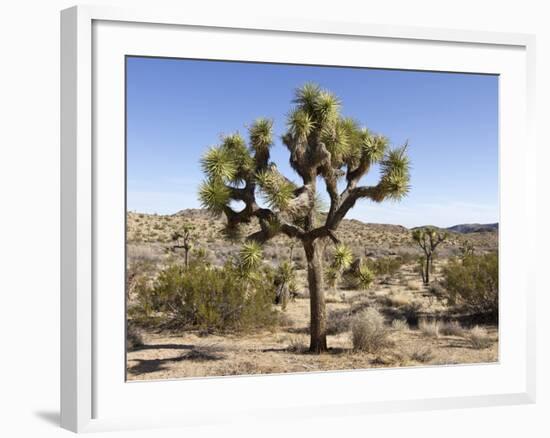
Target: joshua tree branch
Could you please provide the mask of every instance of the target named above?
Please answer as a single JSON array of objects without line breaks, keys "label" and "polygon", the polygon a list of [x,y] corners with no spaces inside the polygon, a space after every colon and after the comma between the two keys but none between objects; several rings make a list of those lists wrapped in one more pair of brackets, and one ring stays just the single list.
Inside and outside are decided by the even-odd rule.
[{"label": "joshua tree branch", "polygon": [[377,202],[383,199],[383,195],[378,185],[376,186],[364,186],[356,187],[348,191],[344,191],[340,205],[331,218],[327,222],[327,227],[332,230],[336,229],[342,220],[359,199],[364,198],[368,198]]}]

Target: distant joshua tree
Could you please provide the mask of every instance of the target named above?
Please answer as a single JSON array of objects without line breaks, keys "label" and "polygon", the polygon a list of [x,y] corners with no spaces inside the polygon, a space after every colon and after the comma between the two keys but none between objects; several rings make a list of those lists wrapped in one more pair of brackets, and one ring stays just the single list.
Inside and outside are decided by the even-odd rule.
[{"label": "distant joshua tree", "polygon": [[[287,118],[287,131],[281,140],[290,152],[290,164],[302,181],[296,184],[281,174],[274,163],[270,161],[270,149],[273,143],[272,120],[258,119],[249,128],[249,146],[238,133],[223,137],[219,146],[213,147],[205,153],[202,159],[202,167],[206,177],[198,192],[203,206],[215,214],[224,214],[227,218],[227,234],[238,233],[240,226],[258,220],[259,230],[248,236],[247,240],[262,244],[280,233],[299,241],[303,246],[307,261],[307,273],[310,296],[310,351],[318,354],[327,350],[325,301],[323,287],[322,247],[319,240],[327,238],[336,244],[341,242],[335,234],[342,220],[359,199],[381,202],[387,199],[399,200],[409,192],[409,161],[406,151],[407,145],[388,150],[388,140],[361,127],[354,119],[341,117],[339,100],[334,94],[314,84],[307,84],[295,91],[294,106]],[[329,212],[320,219],[317,186],[319,179],[324,182],[330,201]],[[374,186],[358,185],[361,179],[376,162],[380,165],[380,179]],[[266,206],[259,206],[256,195],[263,195]],[[343,190],[339,190],[339,181],[343,186]]]},{"label": "distant joshua tree", "polygon": [[189,253],[192,247],[191,242],[191,232],[194,228],[193,226],[188,224],[184,224],[180,230],[173,233],[171,237],[173,244],[171,248],[174,252],[178,249],[184,249],[184,259],[185,267],[188,268],[189,264]]},{"label": "distant joshua tree", "polygon": [[412,235],[413,240],[421,247],[424,253],[423,262],[421,268],[423,283],[427,285],[430,281],[430,273],[432,270],[433,259],[437,246],[448,238],[448,233],[445,232],[441,233],[430,227],[425,227],[413,230]]}]

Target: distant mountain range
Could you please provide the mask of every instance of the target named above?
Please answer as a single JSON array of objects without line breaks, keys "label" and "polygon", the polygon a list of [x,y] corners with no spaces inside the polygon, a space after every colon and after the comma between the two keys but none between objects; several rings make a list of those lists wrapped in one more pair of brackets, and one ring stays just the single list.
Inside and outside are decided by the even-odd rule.
[{"label": "distant mountain range", "polygon": [[[443,228],[431,225],[427,225],[419,227],[414,227],[410,229],[412,230],[419,228],[430,227],[438,229],[445,230],[461,234],[467,234],[483,232],[498,232],[499,227],[498,223],[481,224],[477,223],[472,223],[470,224],[458,224],[447,228]],[[409,230],[408,228],[401,225],[397,225],[374,223],[368,223],[355,219],[347,219],[345,222],[358,225],[366,226],[373,230],[381,231],[406,232]],[[200,209],[186,209],[178,212],[173,216],[183,216],[192,219],[206,217],[210,217],[207,211]]]},{"label": "distant mountain range", "polygon": [[498,231],[499,227],[499,223],[481,224],[475,223],[473,224],[460,224],[452,226],[447,228],[447,230],[463,234],[466,234],[478,232],[487,232]]}]

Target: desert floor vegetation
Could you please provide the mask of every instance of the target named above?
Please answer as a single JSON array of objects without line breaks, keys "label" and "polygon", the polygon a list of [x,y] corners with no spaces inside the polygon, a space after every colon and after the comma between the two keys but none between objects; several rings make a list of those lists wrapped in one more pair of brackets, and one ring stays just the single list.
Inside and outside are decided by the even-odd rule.
[{"label": "desert floor vegetation", "polygon": [[[496,284],[498,231],[463,234],[450,232],[431,262],[430,284],[426,285],[418,267],[421,252],[406,228],[390,225],[366,224],[356,220],[343,220],[340,236],[345,249],[335,256],[334,246],[327,244],[323,256],[325,273],[329,278],[331,265],[338,272],[331,284],[325,278],[328,351],[322,354],[309,353],[310,313],[306,261],[302,249],[285,236],[278,236],[264,246],[260,256],[257,249],[224,238],[222,221],[201,210],[188,210],[168,216],[128,213],[128,235],[127,298],[128,302],[127,379],[134,380],[320,371],[390,367],[486,363],[498,361],[497,282]],[[187,224],[193,225],[187,250],[172,237]],[[466,242],[471,242],[475,252],[465,255],[461,251]],[[364,282],[358,280],[362,268]]]}]

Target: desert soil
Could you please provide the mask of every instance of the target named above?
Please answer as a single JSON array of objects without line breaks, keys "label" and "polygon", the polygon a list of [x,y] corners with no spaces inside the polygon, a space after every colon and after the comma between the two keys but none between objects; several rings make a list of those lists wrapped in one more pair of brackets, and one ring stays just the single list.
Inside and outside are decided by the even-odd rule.
[{"label": "desert soil", "polygon": [[[127,353],[127,380],[167,379],[212,376],[284,373],[393,367],[482,363],[489,363],[498,361],[498,330],[496,326],[485,326],[490,341],[486,348],[475,349],[468,340],[468,326],[460,335],[427,334],[415,326],[396,329],[390,328],[393,316],[398,315],[400,307],[412,302],[419,303],[422,314],[429,319],[435,317],[443,306],[421,283],[411,265],[403,267],[397,278],[376,283],[367,291],[345,291],[327,292],[327,313],[329,317],[329,327],[335,326],[334,334],[328,336],[329,352],[320,356],[307,353],[309,314],[309,300],[306,296],[299,297],[290,302],[283,317],[285,324],[273,331],[265,331],[249,334],[202,335],[195,331],[177,333],[153,331],[142,332],[144,345]],[[356,310],[368,306],[375,306],[385,315],[390,333],[391,345],[376,354],[353,351],[349,327],[344,323],[340,326],[338,321],[345,321],[347,316]]]}]

